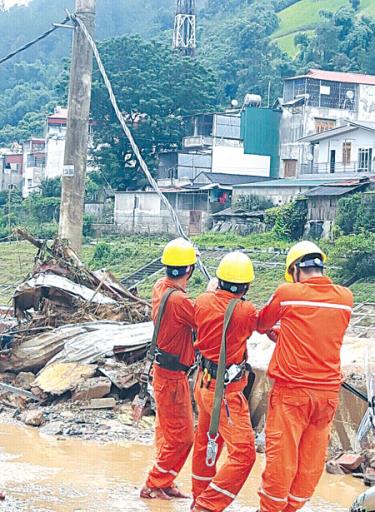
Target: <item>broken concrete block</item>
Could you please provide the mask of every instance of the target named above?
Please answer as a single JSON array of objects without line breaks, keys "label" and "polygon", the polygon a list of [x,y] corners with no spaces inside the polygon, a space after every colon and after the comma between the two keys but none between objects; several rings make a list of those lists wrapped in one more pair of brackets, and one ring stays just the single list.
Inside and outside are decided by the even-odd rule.
[{"label": "broken concrete block", "polygon": [[87,404],[82,406],[81,408],[84,409],[101,409],[114,408],[116,405],[116,400],[113,398],[102,398],[100,399],[93,399]]},{"label": "broken concrete block", "polygon": [[80,383],[75,390],[71,398],[75,401],[85,401],[93,399],[99,399],[104,397],[110,393],[111,387],[111,382],[108,378],[102,377],[96,378],[91,378],[86,381]]},{"label": "broken concrete block", "polygon": [[362,455],[358,454],[343,454],[338,458],[334,461],[342,468],[345,473],[350,473],[358,469],[365,460],[365,459]]},{"label": "broken concrete block", "polygon": [[14,384],[16,386],[22,388],[26,390],[30,390],[32,386],[31,387],[32,381],[33,383],[35,379],[35,375],[31,372],[20,372],[16,377]]},{"label": "broken concrete block", "polygon": [[44,368],[34,382],[32,387],[40,387],[44,392],[56,395],[60,395],[66,392],[75,389],[82,380],[92,377],[96,371],[96,367],[97,366],[77,363],[56,363]]},{"label": "broken concrete block", "polygon": [[21,414],[20,418],[26,425],[35,426],[37,427],[43,424],[45,420],[44,416],[42,411],[38,409],[33,409],[31,410],[25,411]]}]

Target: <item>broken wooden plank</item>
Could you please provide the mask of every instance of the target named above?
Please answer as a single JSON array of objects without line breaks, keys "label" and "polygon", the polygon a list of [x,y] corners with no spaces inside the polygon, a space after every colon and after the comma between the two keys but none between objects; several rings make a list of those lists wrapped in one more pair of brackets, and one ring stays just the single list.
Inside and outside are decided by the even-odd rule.
[{"label": "broken wooden plank", "polygon": [[41,400],[32,393],[32,392],[24,390],[25,389],[15,387],[11,385],[3,383],[0,383],[0,390],[2,390],[16,395],[19,396],[32,399],[36,401],[40,401]]},{"label": "broken wooden plank", "polygon": [[113,398],[103,398],[99,399],[93,399],[87,404],[81,406],[81,409],[85,410],[94,409],[98,410],[99,409],[103,409],[114,408],[116,405],[116,400]]}]

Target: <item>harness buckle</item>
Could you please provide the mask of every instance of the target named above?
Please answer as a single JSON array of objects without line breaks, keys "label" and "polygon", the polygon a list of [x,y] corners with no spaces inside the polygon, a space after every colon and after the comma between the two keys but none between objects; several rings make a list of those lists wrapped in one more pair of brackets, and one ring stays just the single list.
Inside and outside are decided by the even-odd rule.
[{"label": "harness buckle", "polygon": [[217,440],[219,436],[219,433],[216,434],[215,437],[211,437],[210,433],[209,432],[207,433],[208,441],[206,455],[206,466],[208,467],[212,467],[215,465],[217,457],[218,451],[218,445]]}]

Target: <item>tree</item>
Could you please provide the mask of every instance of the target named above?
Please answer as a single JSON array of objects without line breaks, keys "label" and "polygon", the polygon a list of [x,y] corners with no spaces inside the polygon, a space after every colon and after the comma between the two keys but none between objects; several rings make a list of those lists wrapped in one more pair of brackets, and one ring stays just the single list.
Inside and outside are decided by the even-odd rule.
[{"label": "tree", "polygon": [[350,3],[352,7],[356,12],[359,11],[360,5],[360,0],[350,0]]},{"label": "tree", "polygon": [[[179,148],[183,134],[183,119],[186,115],[213,109],[217,104],[217,88],[214,75],[194,60],[183,57],[160,43],[143,41],[140,37],[124,37],[108,40],[100,45],[100,51],[121,109],[132,131],[143,156],[154,174],[158,164],[158,157],[161,152]],[[94,133],[95,145],[98,149],[94,153],[94,159],[104,177],[114,188],[122,190],[146,185],[146,182],[138,167],[136,159],[114,113],[105,88],[97,70],[95,70],[93,85],[92,115],[96,122]]]}]

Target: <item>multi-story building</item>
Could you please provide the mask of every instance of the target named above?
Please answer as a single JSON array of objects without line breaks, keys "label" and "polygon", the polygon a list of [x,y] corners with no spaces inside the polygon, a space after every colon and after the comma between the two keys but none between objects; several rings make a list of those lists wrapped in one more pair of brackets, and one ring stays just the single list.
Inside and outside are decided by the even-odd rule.
[{"label": "multi-story building", "polygon": [[160,156],[159,179],[162,184],[182,184],[192,181],[202,172],[208,172],[228,174],[266,177],[270,175],[270,157],[256,154],[245,154],[243,139],[241,135],[241,117],[239,111],[231,111],[219,113],[207,113],[192,116],[186,120],[187,130],[182,142],[182,150],[164,153]]},{"label": "multi-story building", "polygon": [[21,189],[23,181],[23,156],[22,152],[18,151],[5,150],[0,152],[0,191],[6,191],[10,189]]},{"label": "multi-story building", "polygon": [[[306,75],[298,76],[285,80],[283,97],[279,102],[283,112],[280,130],[280,177],[291,178],[312,177],[316,172],[320,175],[325,174],[332,178],[332,174],[341,172],[342,168],[336,164],[337,150],[332,150],[322,163],[327,164],[327,168],[322,167],[318,169],[312,162],[321,162],[321,157],[312,151],[309,137],[332,130],[339,130],[331,133],[335,136],[341,134],[341,127],[347,126],[349,122],[362,123],[370,123],[375,122],[375,76],[352,73],[343,73],[311,69]],[[360,164],[355,171],[363,171]],[[346,145],[346,155],[350,151]],[[357,156],[359,160],[367,157]],[[349,172],[350,165],[344,169]]]},{"label": "multi-story building", "polygon": [[27,197],[32,192],[36,191],[45,177],[46,155],[46,142],[44,138],[32,138],[23,144],[23,177],[24,175],[22,190],[23,197]]},{"label": "multi-story building", "polygon": [[63,172],[65,144],[67,124],[68,109],[56,107],[54,114],[48,116],[47,120],[46,143],[46,149],[47,157],[46,161],[45,178],[50,179],[62,176]]}]

